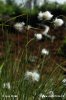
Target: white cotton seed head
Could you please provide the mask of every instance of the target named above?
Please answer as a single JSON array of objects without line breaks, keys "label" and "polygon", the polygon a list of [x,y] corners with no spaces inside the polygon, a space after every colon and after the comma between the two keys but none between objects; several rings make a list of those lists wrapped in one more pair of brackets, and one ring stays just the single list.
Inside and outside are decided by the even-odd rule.
[{"label": "white cotton seed head", "polygon": [[54,96],[54,92],[53,91],[49,91],[49,96],[53,98]]},{"label": "white cotton seed head", "polygon": [[45,30],[41,33],[44,35],[47,35],[50,29],[50,27],[46,25],[43,26],[45,26]]},{"label": "white cotton seed head", "polygon": [[57,27],[61,26],[65,23],[64,22],[62,19],[58,18],[56,18],[53,22],[56,28]]},{"label": "white cotton seed head", "polygon": [[63,84],[66,85],[66,79],[65,77],[62,81]]},{"label": "white cotton seed head", "polygon": [[27,30],[30,30],[32,28],[31,25],[28,25],[27,28]]},{"label": "white cotton seed head", "polygon": [[18,31],[22,31],[24,27],[25,23],[23,22],[19,22],[21,23],[16,23],[14,26],[14,28],[18,30]]},{"label": "white cotton seed head", "polygon": [[52,20],[50,19],[54,16],[48,11],[42,12],[40,11],[38,15],[38,19],[40,20],[44,19],[47,20]]},{"label": "white cotton seed head", "polygon": [[37,40],[41,40],[42,38],[42,34],[38,33],[34,35]]},{"label": "white cotton seed head", "polygon": [[8,83],[3,83],[3,88],[11,89],[9,88],[11,88],[10,83],[11,82],[6,82]]},{"label": "white cotton seed head", "polygon": [[44,11],[46,12],[43,12],[43,18],[47,20],[52,20],[50,19],[54,16],[48,11]]},{"label": "white cotton seed head", "polygon": [[32,71],[27,71],[25,74],[25,78],[26,80],[30,80],[34,82],[34,81],[38,82],[40,78],[40,74],[36,71],[30,72]]},{"label": "white cotton seed head", "polygon": [[11,88],[10,83],[7,83],[8,90],[9,89]]},{"label": "white cotton seed head", "polygon": [[25,79],[30,80],[28,79],[32,78],[32,72],[28,71],[25,73]]},{"label": "white cotton seed head", "polygon": [[20,23],[24,26],[25,24],[25,22]]},{"label": "white cotton seed head", "polygon": [[37,81],[38,82],[40,78],[40,76],[38,72],[34,71],[32,76],[33,80],[33,81]]},{"label": "white cotton seed head", "polygon": [[49,51],[48,50],[44,48],[43,50],[42,48],[41,54],[44,55],[49,55]]},{"label": "white cotton seed head", "polygon": [[64,78],[62,82],[65,83],[66,82],[66,78]]},{"label": "white cotton seed head", "polygon": [[38,19],[41,20],[43,19],[43,14],[41,10],[38,15]]},{"label": "white cotton seed head", "polygon": [[46,96],[43,94],[41,92],[39,96],[40,100],[45,98]]}]

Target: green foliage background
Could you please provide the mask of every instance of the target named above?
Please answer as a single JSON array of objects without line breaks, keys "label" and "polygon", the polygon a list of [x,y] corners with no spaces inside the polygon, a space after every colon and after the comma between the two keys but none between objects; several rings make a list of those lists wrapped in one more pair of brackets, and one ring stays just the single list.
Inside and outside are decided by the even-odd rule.
[{"label": "green foliage background", "polygon": [[60,11],[65,14],[66,12],[66,3],[62,4],[58,4],[57,2],[53,2],[49,3],[48,2],[42,5],[40,8],[36,6],[33,10],[22,7],[20,6],[22,5],[17,5],[14,0],[6,0],[7,3],[6,4],[1,0],[0,1],[0,14],[4,14],[15,15],[23,13],[35,14],[40,10],[44,11],[49,9],[49,10],[53,11],[57,10]]}]

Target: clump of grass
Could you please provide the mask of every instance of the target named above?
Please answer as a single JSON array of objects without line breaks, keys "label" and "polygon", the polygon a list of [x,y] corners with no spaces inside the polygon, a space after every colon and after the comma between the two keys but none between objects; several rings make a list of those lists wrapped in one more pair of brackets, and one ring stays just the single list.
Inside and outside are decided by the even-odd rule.
[{"label": "clump of grass", "polygon": [[[11,72],[10,77],[7,81],[11,79],[10,84],[11,82],[11,89],[9,90],[7,89],[5,90],[1,87],[0,86],[0,89],[2,94],[1,95],[5,93],[6,95],[11,94],[9,95],[16,94],[17,94],[19,98],[19,100],[22,99],[23,100],[27,100],[25,99],[30,100],[38,100],[41,93],[48,96],[49,91],[53,91],[55,94],[60,95],[64,94],[65,92],[65,85],[64,87],[62,83],[63,77],[63,75],[59,73],[61,73],[61,72],[56,64],[56,67],[52,72],[50,75],[51,76],[47,76],[43,79],[42,80],[42,75],[39,82],[30,82],[30,80],[25,80],[25,76],[24,76],[27,69],[25,67],[25,72],[22,71],[21,75],[19,72],[20,76],[18,79],[13,79],[14,76],[12,77],[11,78],[12,74]],[[1,85],[0,85],[1,86],[2,86],[3,83],[6,78],[4,74],[4,78],[1,78]],[[15,76],[19,75],[17,74],[19,73],[15,73]],[[24,63],[23,70],[24,70],[25,65]],[[17,71],[17,66],[16,69]],[[8,71],[7,72],[8,74]],[[44,75],[43,76],[44,78]]]},{"label": "clump of grass", "polygon": [[[11,52],[11,47],[9,42],[6,44],[7,48],[6,50],[5,48],[6,54],[6,60],[5,58],[3,62],[4,62],[1,72],[2,71],[1,75],[0,76],[0,92],[1,90],[0,94],[2,98],[3,93],[5,95],[16,95],[14,94],[18,95],[19,100],[39,100],[40,96],[41,93],[48,96],[49,92],[51,91],[55,92],[53,93],[59,95],[64,95],[65,91],[65,87],[62,83],[63,77],[64,79],[62,68],[59,66],[61,65],[59,65],[53,61],[51,65],[50,62],[47,60],[51,58],[49,58],[45,56],[43,58],[39,57],[41,58],[37,58],[39,59],[39,63],[38,64],[34,62],[31,63],[34,63],[34,68],[32,69],[30,70],[30,67],[31,68],[33,64],[32,65],[29,61],[28,63],[28,58],[26,63],[26,59],[25,50],[22,49],[17,56],[18,57],[13,60],[12,59],[13,55],[12,57],[10,50]],[[25,74],[27,70],[28,70],[32,71],[33,70],[38,70],[40,74],[40,80],[38,82],[34,82],[29,79],[30,80],[25,80]],[[47,67],[48,63],[53,67],[53,71],[52,69],[51,74],[46,74],[42,72],[46,67]],[[3,87],[3,83],[5,82],[10,82],[11,86],[10,90],[6,88],[4,90]],[[1,64],[0,68],[2,66]]]}]

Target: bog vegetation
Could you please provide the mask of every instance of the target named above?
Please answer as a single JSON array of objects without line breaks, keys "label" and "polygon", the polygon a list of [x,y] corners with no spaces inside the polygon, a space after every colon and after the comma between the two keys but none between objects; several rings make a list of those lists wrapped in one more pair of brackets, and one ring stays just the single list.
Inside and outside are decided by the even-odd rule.
[{"label": "bog vegetation", "polygon": [[3,100],[50,100],[57,100],[61,99],[62,100],[66,100],[66,14],[65,16],[66,10],[66,5],[65,3],[61,5],[62,4],[52,3],[47,3],[41,6],[42,7],[37,7],[37,6],[33,9],[28,9],[17,5],[14,1],[10,0],[5,0],[8,2],[5,4],[1,1],[3,0],[0,0],[0,46],[0,99]]}]

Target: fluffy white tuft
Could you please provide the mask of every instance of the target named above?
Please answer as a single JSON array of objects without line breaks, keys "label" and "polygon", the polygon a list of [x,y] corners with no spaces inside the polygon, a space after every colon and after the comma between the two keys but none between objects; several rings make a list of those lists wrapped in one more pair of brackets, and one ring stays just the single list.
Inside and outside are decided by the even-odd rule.
[{"label": "fluffy white tuft", "polygon": [[50,19],[54,16],[50,13],[52,12],[46,11],[42,13],[44,14],[43,15],[44,19],[48,20],[52,20]]},{"label": "fluffy white tuft", "polygon": [[7,83],[3,83],[3,88],[11,89],[11,87],[10,82],[5,82]]},{"label": "fluffy white tuft", "polygon": [[33,82],[36,81],[38,82],[40,78],[40,74],[36,71],[32,71],[31,73],[31,71],[27,71],[25,74],[25,79],[28,80],[32,80]]},{"label": "fluffy white tuft", "polygon": [[62,19],[58,18],[56,18],[53,22],[56,28],[57,27],[61,26],[65,23],[64,22]]},{"label": "fluffy white tuft", "polygon": [[49,55],[49,51],[47,49],[43,48],[41,52],[42,55]]},{"label": "fluffy white tuft", "polygon": [[25,23],[23,22],[19,22],[21,23],[16,23],[14,26],[15,29],[21,32],[24,28]]},{"label": "fluffy white tuft", "polygon": [[36,34],[34,34],[34,35],[37,40],[41,40],[42,38],[42,34],[38,33]]}]

